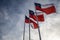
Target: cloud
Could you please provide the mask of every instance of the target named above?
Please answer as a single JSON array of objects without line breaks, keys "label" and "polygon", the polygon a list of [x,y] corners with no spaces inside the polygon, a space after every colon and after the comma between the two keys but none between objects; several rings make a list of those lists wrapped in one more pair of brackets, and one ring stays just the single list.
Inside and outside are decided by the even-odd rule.
[{"label": "cloud", "polygon": [[[23,13],[21,12],[22,10],[21,8],[23,8],[22,6],[23,6],[24,3],[25,3],[26,0],[23,0],[23,1],[22,0],[0,0],[0,30],[1,32],[0,32],[1,34],[0,34],[0,38],[2,40],[2,36],[6,36],[7,35],[8,36],[8,33],[9,35],[11,34],[11,37],[13,35],[13,31],[15,32],[15,31],[19,31],[17,29],[15,30],[16,27],[16,25],[20,17],[20,14]],[[12,33],[9,32],[12,32]],[[15,31],[14,30],[15,30]],[[10,33],[10,34],[9,33]],[[5,40],[5,39],[4,40]]]},{"label": "cloud", "polygon": [[[5,1],[3,0],[3,1],[1,0],[2,2],[0,3],[1,6],[0,6],[0,9],[1,11],[0,11],[0,14],[1,16],[0,16],[0,19],[1,21],[0,21],[0,27],[2,31],[1,33],[2,35],[3,40],[22,40],[22,37],[23,37],[24,17],[25,14],[28,15],[28,9],[34,10],[33,11],[35,11],[34,4],[33,2],[34,2],[34,0],[32,1],[32,0],[23,0],[23,1],[22,0],[10,0],[7,2],[7,0],[5,0]],[[58,39],[59,40],[60,38],[59,38],[60,36],[59,35],[60,35],[59,28],[60,28],[59,26],[60,26],[60,23],[59,20],[60,20],[60,18],[59,18],[60,16],[59,16],[60,14],[48,15],[48,16],[46,16],[45,20],[46,19],[45,22],[41,24],[41,36],[42,36],[42,40],[57,40]],[[38,38],[38,32],[37,29],[31,29],[31,40],[39,40],[39,38]],[[28,39],[28,36],[30,36],[28,34],[29,31],[28,30],[29,27],[28,27],[28,24],[26,24],[26,40]],[[40,2],[41,1],[42,4],[46,3],[45,4],[48,3],[48,1],[45,1],[43,0],[43,1],[41,0],[40,1],[37,1],[35,0],[37,2]],[[60,11],[58,10],[59,7],[57,7],[57,10]],[[50,0],[49,3],[51,3]],[[54,3],[54,0],[53,3]],[[4,1],[4,2],[3,1]]]},{"label": "cloud", "polygon": [[53,39],[58,40],[56,39],[60,40],[59,37],[60,34],[56,34],[59,33],[59,25],[60,27],[59,23],[60,24],[59,20],[60,20],[59,16],[60,14],[55,14],[57,15],[53,15],[51,16],[46,18],[46,20],[44,24],[43,23],[41,28],[43,28],[41,30],[42,34],[41,32],[43,40],[55,40]]}]

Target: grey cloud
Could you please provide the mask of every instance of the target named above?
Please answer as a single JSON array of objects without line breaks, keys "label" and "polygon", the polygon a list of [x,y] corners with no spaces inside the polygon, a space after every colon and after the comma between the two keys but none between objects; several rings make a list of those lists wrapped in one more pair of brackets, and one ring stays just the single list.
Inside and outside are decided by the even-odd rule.
[{"label": "grey cloud", "polygon": [[24,8],[22,7],[27,0],[22,0],[24,1],[20,0],[0,0],[0,39],[2,40],[2,36],[5,35],[7,35],[11,30],[13,33],[12,29],[13,31],[15,27],[16,29],[16,25],[20,17],[19,17],[21,13],[21,8]]},{"label": "grey cloud", "polygon": [[[28,4],[31,4],[31,2],[32,0],[31,1],[30,0],[0,0],[0,14],[1,16],[0,16],[0,27],[2,32],[0,32],[1,34],[3,34],[1,35],[0,39],[2,39],[2,35],[5,37],[3,40],[8,40],[9,37],[9,40],[17,40],[18,39],[19,40],[19,37],[21,37],[23,29],[22,29],[22,25],[24,24],[22,22],[23,22],[23,18],[21,14],[24,14],[26,9],[27,10],[26,8],[30,8],[33,9],[33,7],[31,5],[28,6]],[[19,27],[18,26],[16,27],[17,22],[20,20],[21,23],[19,24],[20,26]],[[25,6],[25,3],[26,3],[26,6]],[[43,32],[44,33],[44,31]],[[27,36],[28,37],[28,35]],[[27,2],[28,1],[28,2]],[[43,2],[42,2],[43,3]],[[31,6],[31,7],[30,6]],[[21,16],[20,15],[21,15]],[[27,30],[28,31],[28,30]],[[46,30],[45,31],[46,31]],[[51,31],[51,30],[50,30]],[[26,33],[27,34],[27,33]],[[48,35],[48,34],[47,35]],[[12,37],[11,36],[12,36]],[[5,39],[6,38],[6,39]]]}]

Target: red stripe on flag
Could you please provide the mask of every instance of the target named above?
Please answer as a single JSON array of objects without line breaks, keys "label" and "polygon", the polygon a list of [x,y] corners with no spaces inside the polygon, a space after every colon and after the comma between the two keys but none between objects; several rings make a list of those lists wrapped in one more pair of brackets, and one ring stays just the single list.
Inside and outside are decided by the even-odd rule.
[{"label": "red stripe on flag", "polygon": [[26,23],[32,23],[31,19],[30,22],[29,21],[29,19],[25,19],[25,23]]},{"label": "red stripe on flag", "polygon": [[55,13],[56,11],[56,10],[55,6],[53,6],[46,8],[42,8],[42,11],[46,13],[47,14]]},{"label": "red stripe on flag", "polygon": [[34,29],[38,28],[38,24],[34,22],[33,21],[34,28],[33,26]]},{"label": "red stripe on flag", "polygon": [[43,22],[44,20],[44,15],[43,14],[36,16],[38,17],[38,21],[39,21]]},{"label": "red stripe on flag", "polygon": [[37,15],[30,15],[30,17],[34,19],[36,22],[37,20],[43,22],[44,20],[44,15],[42,14],[38,14],[40,15],[35,16]]}]

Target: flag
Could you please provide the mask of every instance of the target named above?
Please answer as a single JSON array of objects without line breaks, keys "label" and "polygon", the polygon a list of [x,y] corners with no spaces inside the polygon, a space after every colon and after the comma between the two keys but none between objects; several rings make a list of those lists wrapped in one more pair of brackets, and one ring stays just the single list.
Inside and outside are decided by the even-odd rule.
[{"label": "flag", "polygon": [[32,23],[33,25],[34,30],[35,29],[38,28],[38,24],[33,21],[26,16],[25,17],[25,23]]},{"label": "flag", "polygon": [[37,21],[37,20],[41,22],[44,22],[44,16],[45,15],[42,14],[38,15],[34,17],[35,21]]},{"label": "flag", "polygon": [[[25,23],[29,23],[33,22],[30,20],[29,19],[26,15],[25,17]],[[29,21],[30,21],[31,22],[29,22]]]},{"label": "flag", "polygon": [[[56,9],[54,5],[52,4],[46,4],[44,5],[37,3],[35,3],[35,7],[37,11],[38,10],[44,12],[48,15],[49,14],[56,13]],[[41,7],[43,6],[44,8]],[[41,6],[38,6],[39,5]]]},{"label": "flag", "polygon": [[[32,10],[29,10],[29,14],[30,18],[33,18],[36,22],[37,20],[43,22],[44,20],[44,15],[42,14],[40,14],[36,16]],[[38,13],[37,12],[37,14],[38,14]]]},{"label": "flag", "polygon": [[31,27],[35,29],[38,28],[38,24],[34,22],[33,21],[33,25],[32,23],[33,27]]},{"label": "flag", "polygon": [[42,11],[46,13],[48,15],[49,14],[56,13],[56,10],[55,6],[52,5],[52,6],[46,8],[42,8]]},{"label": "flag", "polygon": [[41,4],[37,3],[35,3],[35,6],[36,10],[41,10]]},{"label": "flag", "polygon": [[38,20],[38,21],[43,22],[44,20],[44,16],[45,15],[41,14],[37,16]]},{"label": "flag", "polygon": [[36,19],[36,15],[33,14],[35,13],[31,10],[29,10],[29,17],[34,19],[35,21]]}]

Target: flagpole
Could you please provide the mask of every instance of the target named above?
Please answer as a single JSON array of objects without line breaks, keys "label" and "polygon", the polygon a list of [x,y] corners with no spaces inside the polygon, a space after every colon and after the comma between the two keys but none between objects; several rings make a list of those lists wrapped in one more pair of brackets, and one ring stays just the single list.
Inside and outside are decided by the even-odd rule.
[{"label": "flagpole", "polygon": [[[38,26],[39,38],[41,40],[40,28],[39,25],[38,20],[37,13],[36,13],[36,17]],[[36,12],[36,10],[34,11]]]},{"label": "flagpole", "polygon": [[24,20],[24,25],[23,36],[23,40],[25,40],[25,22]]},{"label": "flagpole", "polygon": [[30,22],[29,25],[29,40],[31,40],[30,35]]},{"label": "flagpole", "polygon": [[39,38],[39,40],[41,40],[40,28],[39,26],[38,19],[37,15],[36,8],[35,9],[36,17],[38,26]]},{"label": "flagpole", "polygon": [[[40,28],[39,26],[38,19],[38,17],[37,20],[38,28],[39,36],[40,40],[41,40]],[[36,12],[36,17],[37,17],[37,13]]]},{"label": "flagpole", "polygon": [[29,19],[29,40],[31,40],[30,29],[30,16]]}]

